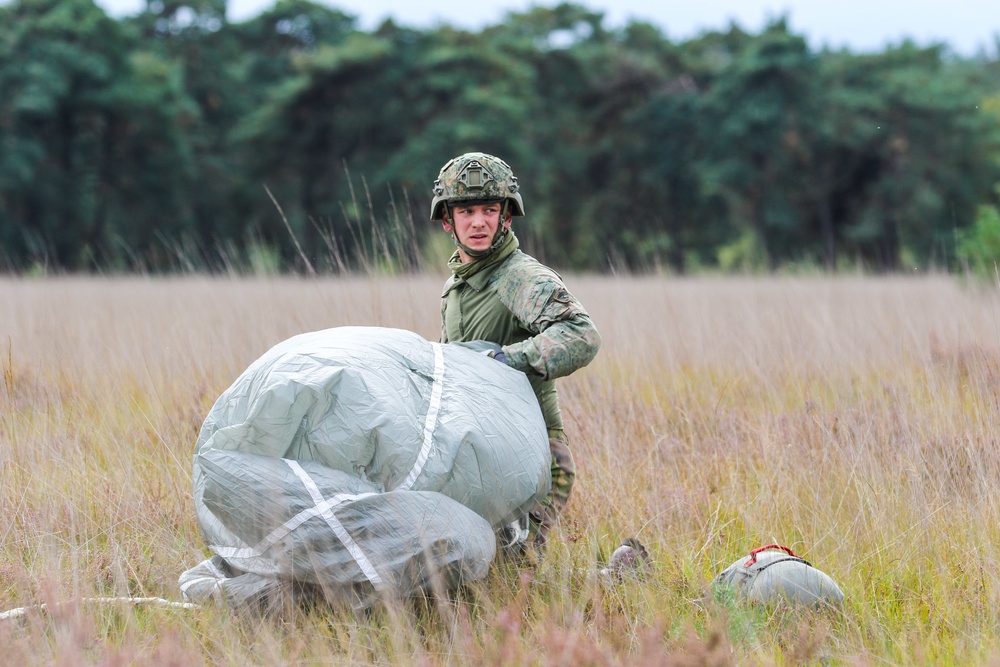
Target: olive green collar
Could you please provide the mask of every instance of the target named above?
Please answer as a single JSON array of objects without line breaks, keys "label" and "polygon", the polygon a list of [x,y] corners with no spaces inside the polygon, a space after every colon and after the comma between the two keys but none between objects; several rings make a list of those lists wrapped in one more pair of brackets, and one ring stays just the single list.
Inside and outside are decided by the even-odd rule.
[{"label": "olive green collar", "polygon": [[493,271],[497,267],[513,253],[519,247],[519,243],[513,231],[508,231],[504,240],[496,250],[487,256],[468,263],[461,263],[458,250],[449,258],[448,265],[455,278],[452,283],[463,281],[469,284],[473,289],[480,291],[485,287]]}]

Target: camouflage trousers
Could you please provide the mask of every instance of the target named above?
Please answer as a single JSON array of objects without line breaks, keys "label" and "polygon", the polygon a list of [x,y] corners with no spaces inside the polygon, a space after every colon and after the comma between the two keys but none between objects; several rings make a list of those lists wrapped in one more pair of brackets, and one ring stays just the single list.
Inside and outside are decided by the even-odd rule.
[{"label": "camouflage trousers", "polygon": [[551,488],[549,493],[529,514],[530,532],[536,546],[544,546],[548,534],[557,523],[561,513],[568,501],[576,475],[575,463],[564,431],[559,429],[550,429],[548,432],[551,457]]}]

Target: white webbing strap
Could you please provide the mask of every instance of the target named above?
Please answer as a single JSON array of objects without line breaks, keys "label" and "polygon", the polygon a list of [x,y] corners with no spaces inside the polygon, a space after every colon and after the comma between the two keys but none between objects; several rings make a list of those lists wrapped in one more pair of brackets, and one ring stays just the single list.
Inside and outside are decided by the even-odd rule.
[{"label": "white webbing strap", "polygon": [[280,540],[309,519],[321,515],[343,503],[370,496],[375,494],[371,493],[355,494],[339,494],[327,499],[315,506],[302,511],[277,528],[253,547],[238,548],[219,545],[210,545],[211,550],[224,558],[251,558],[260,556]]},{"label": "white webbing strap", "polygon": [[440,343],[432,343],[434,354],[434,369],[432,390],[424,425],[422,446],[413,467],[403,482],[395,490],[410,490],[416,481],[429,457],[433,443],[433,436],[440,410],[445,369],[443,349]]},{"label": "white webbing strap", "polygon": [[294,530],[311,518],[320,517],[325,520],[348,551],[366,577],[376,588],[382,584],[382,580],[368,559],[333,513],[333,509],[341,504],[374,495],[373,493],[353,494],[338,494],[325,500],[315,483],[296,461],[283,459],[304,485],[315,505],[300,512],[274,530],[253,547],[240,548],[215,545],[211,546],[212,551],[224,558],[253,558],[260,557],[269,549]]},{"label": "white webbing strap", "polygon": [[[382,580],[375,569],[362,550],[335,516],[332,507],[328,507],[319,514],[328,524],[351,555],[368,580],[377,588],[381,586]],[[315,483],[301,467],[297,461],[286,459],[286,462],[296,475],[303,483],[318,508],[326,502]],[[358,498],[363,496],[353,496]]]}]

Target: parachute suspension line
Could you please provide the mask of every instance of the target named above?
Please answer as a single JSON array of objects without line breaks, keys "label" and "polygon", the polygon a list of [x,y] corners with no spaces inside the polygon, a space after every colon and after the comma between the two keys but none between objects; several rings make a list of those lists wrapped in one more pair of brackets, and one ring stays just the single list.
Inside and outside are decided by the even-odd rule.
[{"label": "parachute suspension line", "polygon": [[[351,555],[368,580],[377,588],[381,588],[383,582],[374,567],[359,546],[336,517],[331,506],[318,514],[330,527],[334,533]],[[327,502],[312,479],[300,465],[297,461],[285,459],[288,465],[306,488],[318,508]]]},{"label": "parachute suspension line", "polygon": [[[171,601],[166,599],[153,597],[85,597],[78,600],[81,604],[91,605],[130,604],[135,606],[143,604],[150,604],[163,607],[187,609],[196,609],[201,606],[193,603]],[[0,621],[8,620],[22,617],[31,611],[35,610],[44,612],[48,610],[51,605],[43,603],[35,605],[13,609],[0,614]]]},{"label": "parachute suspension line", "polygon": [[433,446],[433,435],[436,427],[441,405],[443,390],[445,367],[443,349],[441,343],[431,343],[434,354],[434,369],[432,390],[424,425],[422,446],[413,467],[403,482],[395,490],[410,490],[416,481],[428,459]]}]

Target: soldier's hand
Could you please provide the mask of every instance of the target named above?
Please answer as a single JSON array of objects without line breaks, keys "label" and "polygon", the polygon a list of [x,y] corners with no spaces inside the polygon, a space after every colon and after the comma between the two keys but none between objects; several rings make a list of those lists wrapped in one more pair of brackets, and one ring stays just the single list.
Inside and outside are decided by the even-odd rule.
[{"label": "soldier's hand", "polygon": [[505,355],[502,350],[490,351],[488,354],[489,357],[494,359],[502,363],[507,364],[507,360]]}]

